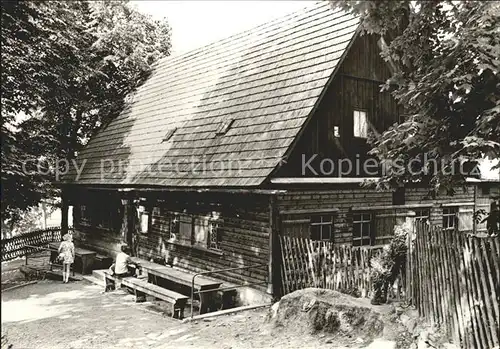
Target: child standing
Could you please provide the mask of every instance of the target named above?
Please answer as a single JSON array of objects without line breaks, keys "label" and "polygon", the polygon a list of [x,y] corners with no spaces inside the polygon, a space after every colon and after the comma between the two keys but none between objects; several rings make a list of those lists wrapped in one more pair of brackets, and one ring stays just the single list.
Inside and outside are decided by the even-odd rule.
[{"label": "child standing", "polygon": [[75,248],[73,243],[71,234],[68,233],[63,236],[63,240],[60,245],[58,251],[61,258],[62,256],[63,266],[63,282],[66,283],[69,281],[71,263],[72,265],[74,262],[75,252]]}]

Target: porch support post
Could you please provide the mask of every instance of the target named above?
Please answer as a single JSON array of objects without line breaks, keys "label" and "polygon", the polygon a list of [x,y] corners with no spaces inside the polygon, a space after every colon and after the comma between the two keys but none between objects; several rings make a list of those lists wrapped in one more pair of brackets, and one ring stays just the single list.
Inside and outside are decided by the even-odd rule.
[{"label": "porch support post", "polygon": [[68,190],[66,187],[62,187],[61,190],[61,237],[68,233],[69,224],[68,223],[68,215],[69,205]]},{"label": "porch support post", "polygon": [[279,266],[279,261],[277,252],[279,247],[277,243],[278,226],[277,221],[278,217],[276,203],[276,197],[274,196],[270,196],[269,203],[269,218],[270,222],[269,247],[268,270],[268,278],[267,293],[273,296],[277,296],[278,287],[277,283],[278,281],[279,273],[276,271]]},{"label": "porch support post", "polygon": [[121,201],[123,208],[123,214],[122,221],[121,234],[122,242],[126,244],[133,249],[132,242],[132,236],[134,228],[134,220],[133,215],[136,214],[135,211],[133,200],[130,196],[127,196],[123,198],[122,197]]}]

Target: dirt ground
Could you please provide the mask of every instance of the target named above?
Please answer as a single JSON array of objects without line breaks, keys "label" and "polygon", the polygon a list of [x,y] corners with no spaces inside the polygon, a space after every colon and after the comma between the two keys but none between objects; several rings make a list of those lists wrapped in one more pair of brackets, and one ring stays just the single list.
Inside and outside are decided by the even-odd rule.
[{"label": "dirt ground", "polygon": [[74,348],[96,349],[101,348],[155,348],[159,349],[176,348],[286,348],[340,348],[325,335],[314,336],[303,333],[300,328],[293,332],[281,333],[265,320],[269,310],[266,308],[187,323],[169,317],[156,305],[149,302],[136,304],[132,296],[120,291],[101,293],[101,288],[86,281],[64,284],[59,281],[42,280],[38,283],[7,291],[2,293],[2,308],[1,312],[2,332],[13,349]]},{"label": "dirt ground", "polygon": [[1,290],[8,289],[8,288],[27,283],[29,281],[26,281],[23,274],[19,270],[20,266],[24,265],[24,260],[20,259],[17,259],[12,261],[6,262],[2,262],[1,267]]}]

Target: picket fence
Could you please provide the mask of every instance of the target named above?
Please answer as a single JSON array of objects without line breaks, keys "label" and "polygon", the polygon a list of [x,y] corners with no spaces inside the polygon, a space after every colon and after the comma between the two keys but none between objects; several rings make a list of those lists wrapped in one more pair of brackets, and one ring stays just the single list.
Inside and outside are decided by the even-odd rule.
[{"label": "picket fence", "polygon": [[499,346],[500,338],[500,315],[499,311],[500,281],[500,250],[499,237],[477,237],[460,233],[455,231],[432,228],[425,224],[417,224],[409,256],[409,268],[407,294],[422,316],[445,329],[454,343],[464,348],[490,349]]},{"label": "picket fence", "polygon": [[[61,227],[54,227],[46,229],[37,230],[14,236],[14,237],[1,240],[1,260],[2,262],[11,260],[25,255],[35,250],[37,250],[26,246],[28,245],[33,246],[42,246],[55,241],[61,241]],[[69,228],[70,232],[73,228]]]},{"label": "picket fence", "polygon": [[315,241],[305,238],[285,236],[280,236],[282,260],[282,292],[285,294],[308,287],[317,287],[340,291],[363,297],[370,297],[372,293],[371,280],[371,270],[370,259],[381,251],[381,247],[356,247],[341,245],[335,245],[331,242],[325,241]]}]

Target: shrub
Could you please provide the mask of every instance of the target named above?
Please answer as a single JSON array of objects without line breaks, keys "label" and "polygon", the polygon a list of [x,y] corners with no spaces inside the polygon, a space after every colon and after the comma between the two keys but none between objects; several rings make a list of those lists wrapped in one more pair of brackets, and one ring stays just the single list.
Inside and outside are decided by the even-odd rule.
[{"label": "shrub", "polygon": [[387,302],[387,295],[389,287],[392,287],[398,276],[404,268],[406,263],[407,243],[407,238],[409,230],[413,228],[410,222],[406,222],[402,224],[394,226],[394,236],[390,244],[384,247],[381,253],[371,259],[371,276],[373,291],[374,291],[371,303],[374,304],[381,304]]}]

